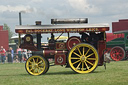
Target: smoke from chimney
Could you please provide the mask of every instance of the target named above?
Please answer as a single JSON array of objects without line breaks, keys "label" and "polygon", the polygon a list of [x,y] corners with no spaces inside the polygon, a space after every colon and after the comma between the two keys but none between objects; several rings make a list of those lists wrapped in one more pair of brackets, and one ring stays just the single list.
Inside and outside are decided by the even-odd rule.
[{"label": "smoke from chimney", "polygon": [[5,11],[14,12],[18,12],[27,13],[36,12],[37,11],[36,8],[28,6],[21,5],[19,6],[14,6],[6,5],[8,6],[2,5],[0,5],[0,7],[1,11],[0,12],[5,12]]}]

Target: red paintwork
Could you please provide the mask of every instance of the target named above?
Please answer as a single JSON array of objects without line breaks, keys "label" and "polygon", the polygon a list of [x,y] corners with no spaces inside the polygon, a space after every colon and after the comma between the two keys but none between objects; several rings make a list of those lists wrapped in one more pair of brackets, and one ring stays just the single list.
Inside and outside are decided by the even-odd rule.
[{"label": "red paintwork", "polygon": [[128,19],[122,19],[118,21],[121,22],[126,22],[127,21],[128,23]]},{"label": "red paintwork", "polygon": [[3,26],[0,26],[0,31],[3,30]]},{"label": "red paintwork", "polygon": [[64,54],[56,54],[55,57],[55,64],[58,65],[65,65],[66,63],[66,55]]},{"label": "red paintwork", "polygon": [[79,37],[74,36],[70,37],[67,41],[66,45],[68,50],[69,50],[75,45],[79,43],[81,43],[80,37]]},{"label": "red paintwork", "polygon": [[66,43],[64,42],[59,43],[61,42],[57,42],[56,45],[56,50],[65,50],[66,48]]},{"label": "red paintwork", "polygon": [[37,47],[34,46],[34,44],[26,44],[24,43],[20,45],[20,48],[25,49],[27,49],[33,51],[38,51]]},{"label": "red paintwork", "polygon": [[[27,49],[33,51],[38,51],[37,47],[35,45],[34,47],[33,38],[32,36],[28,34],[29,35],[25,35],[24,39],[23,37],[24,41],[21,45],[20,43],[20,48],[25,49]],[[25,38],[30,37],[30,41],[26,41],[28,40]]]},{"label": "red paintwork", "polygon": [[2,27],[4,26],[0,26],[0,46],[2,46],[6,49],[4,50],[8,50],[9,47],[8,42],[9,44],[8,37],[8,31],[6,30],[2,30],[3,28]]},{"label": "red paintwork", "polygon": [[103,41],[99,41],[98,44],[98,48],[99,60],[99,66],[102,66],[104,61],[104,56],[103,58],[104,54],[103,56],[104,53],[103,52],[106,48],[106,41],[102,40]]},{"label": "red paintwork", "polygon": [[119,22],[112,22],[112,31],[115,33],[123,32],[128,31],[128,19],[122,19],[124,20],[119,20]]},{"label": "red paintwork", "polygon": [[106,33],[106,42],[110,41],[114,39],[122,37],[120,38],[124,38],[124,34],[116,34],[110,33]]},{"label": "red paintwork", "polygon": [[68,52],[64,50],[43,50],[43,55],[46,57],[50,57],[55,55],[56,54],[66,54]]}]

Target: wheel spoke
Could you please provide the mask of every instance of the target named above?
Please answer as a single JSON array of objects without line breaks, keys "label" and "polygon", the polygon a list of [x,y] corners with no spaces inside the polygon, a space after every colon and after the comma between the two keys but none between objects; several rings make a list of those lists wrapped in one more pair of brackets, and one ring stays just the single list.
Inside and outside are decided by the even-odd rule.
[{"label": "wheel spoke", "polygon": [[29,61],[29,63],[33,64],[32,63],[34,62]]},{"label": "wheel spoke", "polygon": [[119,48],[118,52],[120,53],[121,51]]},{"label": "wheel spoke", "polygon": [[44,66],[44,64],[39,64],[41,65],[37,65],[40,66]]},{"label": "wheel spoke", "polygon": [[73,57],[70,59],[79,59],[81,58],[77,58]]},{"label": "wheel spoke", "polygon": [[35,73],[35,69],[33,69],[33,73]]},{"label": "wheel spoke", "polygon": [[39,63],[38,61],[38,64],[42,63],[42,59]]},{"label": "wheel spoke", "polygon": [[84,54],[84,46],[83,48],[83,56]]},{"label": "wheel spoke", "polygon": [[29,70],[34,73],[36,72],[34,70],[36,69],[32,68]]},{"label": "wheel spoke", "polygon": [[116,54],[117,53],[117,49],[115,49]]},{"label": "wheel spoke", "polygon": [[83,72],[84,65],[83,61],[82,64],[82,70]]},{"label": "wheel spoke", "polygon": [[75,64],[81,61],[79,60],[78,60],[73,63],[71,64]]},{"label": "wheel spoke", "polygon": [[116,55],[115,51],[114,53],[113,51],[112,54],[113,56],[115,54]]},{"label": "wheel spoke", "polygon": [[82,57],[76,53],[76,52],[72,52],[79,57]]},{"label": "wheel spoke", "polygon": [[81,50],[80,52],[79,48],[76,49],[79,51],[80,55],[82,55]]},{"label": "wheel spoke", "polygon": [[82,62],[80,62],[77,67],[76,69],[78,69],[81,63]]},{"label": "wheel spoke", "polygon": [[93,53],[89,54],[87,57],[86,55],[87,58],[95,54]]},{"label": "wheel spoke", "polygon": [[88,61],[85,61],[88,63],[93,66],[94,64]]},{"label": "wheel spoke", "polygon": [[39,73],[39,69],[37,69],[37,73]]},{"label": "wheel spoke", "polygon": [[121,58],[123,57],[119,55],[119,58]]},{"label": "wheel spoke", "polygon": [[89,48],[86,53],[85,56],[87,55],[90,50],[90,48]]},{"label": "wheel spoke", "polygon": [[89,68],[86,62],[85,63],[85,64],[88,70],[89,70]]},{"label": "wheel spoke", "polygon": [[121,55],[124,53],[119,53]]},{"label": "wheel spoke", "polygon": [[41,68],[39,67],[37,68],[41,70]]},{"label": "wheel spoke", "polygon": [[96,58],[86,58],[89,60],[96,60]]},{"label": "wheel spoke", "polygon": [[33,61],[35,64],[35,59],[33,57]]},{"label": "wheel spoke", "polygon": [[32,71],[34,69],[32,68],[29,70]]},{"label": "wheel spoke", "polygon": [[38,59],[37,57],[36,63],[38,63]]},{"label": "wheel spoke", "polygon": [[39,67],[39,68],[42,72],[43,70],[44,69]]},{"label": "wheel spoke", "polygon": [[119,57],[121,56],[117,55],[117,59],[121,58]]}]

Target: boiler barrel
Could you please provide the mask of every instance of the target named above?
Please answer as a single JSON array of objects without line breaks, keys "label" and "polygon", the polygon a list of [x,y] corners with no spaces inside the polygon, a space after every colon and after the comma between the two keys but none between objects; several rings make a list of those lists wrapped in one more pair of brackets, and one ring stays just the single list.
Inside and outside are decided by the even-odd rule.
[{"label": "boiler barrel", "polygon": [[68,52],[65,50],[44,50],[42,51],[36,51],[32,52],[32,55],[41,55],[45,57],[50,58],[54,56],[56,54],[64,54]]}]

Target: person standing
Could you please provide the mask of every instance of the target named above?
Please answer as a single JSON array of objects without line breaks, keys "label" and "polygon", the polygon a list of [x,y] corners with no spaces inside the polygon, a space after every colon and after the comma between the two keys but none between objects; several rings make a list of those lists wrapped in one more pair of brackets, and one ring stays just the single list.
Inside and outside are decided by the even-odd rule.
[{"label": "person standing", "polygon": [[23,49],[19,48],[19,45],[17,49],[17,54],[20,62],[22,62],[22,50]]},{"label": "person standing", "polygon": [[27,55],[27,50],[26,49],[22,49],[23,60],[22,58],[22,60],[23,62],[27,60],[28,56]]},{"label": "person standing", "polygon": [[27,55],[28,53],[28,58],[32,56],[32,51],[30,50],[28,50]]},{"label": "person standing", "polygon": [[11,52],[11,56],[12,60],[11,62],[13,63],[14,51],[11,46],[10,48]]},{"label": "person standing", "polygon": [[11,57],[11,52],[10,47],[7,51],[7,57],[8,63],[11,63],[12,58]]},{"label": "person standing", "polygon": [[8,51],[7,52],[8,63],[13,63],[13,55],[14,53],[11,47],[10,47]]},{"label": "person standing", "polygon": [[1,46],[0,51],[1,56],[1,60],[3,64],[5,63],[5,59],[6,51],[3,47],[4,46]]}]

